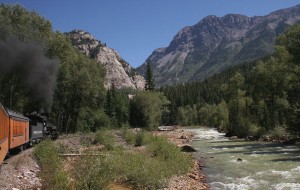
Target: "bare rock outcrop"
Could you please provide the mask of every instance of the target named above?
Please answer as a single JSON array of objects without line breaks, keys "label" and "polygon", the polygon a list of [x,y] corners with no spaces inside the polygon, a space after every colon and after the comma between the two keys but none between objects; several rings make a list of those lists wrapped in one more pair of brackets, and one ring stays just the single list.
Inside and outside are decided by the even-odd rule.
[{"label": "bare rock outcrop", "polygon": [[105,87],[110,88],[113,84],[117,89],[126,88],[131,88],[140,90],[144,89],[145,84],[145,80],[142,76],[137,74],[133,68],[114,50],[110,48],[100,41],[96,39],[89,33],[85,31],[81,30],[74,30],[65,34],[70,37],[73,45],[83,53],[91,58],[96,60],[100,63],[104,65],[106,70],[106,78]]}]

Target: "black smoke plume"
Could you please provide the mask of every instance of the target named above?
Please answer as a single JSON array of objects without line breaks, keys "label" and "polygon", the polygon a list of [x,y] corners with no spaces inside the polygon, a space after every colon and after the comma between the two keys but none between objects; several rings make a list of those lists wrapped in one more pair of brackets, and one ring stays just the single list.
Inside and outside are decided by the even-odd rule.
[{"label": "black smoke plume", "polygon": [[53,100],[54,89],[56,84],[56,76],[58,65],[58,61],[47,58],[43,49],[40,45],[32,43],[26,42],[22,42],[15,37],[10,37],[3,41],[0,41],[0,74],[10,74],[16,72],[25,86],[29,88],[32,97],[34,101],[41,103],[42,107],[45,111],[49,111],[52,104]]}]

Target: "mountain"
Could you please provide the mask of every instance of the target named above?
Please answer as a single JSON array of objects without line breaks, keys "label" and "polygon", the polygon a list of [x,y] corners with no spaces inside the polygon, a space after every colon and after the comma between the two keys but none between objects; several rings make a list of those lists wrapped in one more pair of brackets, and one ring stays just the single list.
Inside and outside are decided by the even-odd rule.
[{"label": "mountain", "polygon": [[105,86],[109,89],[113,83],[117,89],[126,88],[131,88],[140,90],[144,89],[145,83],[143,76],[137,74],[129,64],[123,59],[121,57],[116,51],[110,48],[104,43],[96,39],[89,33],[85,31],[81,30],[74,30],[70,32],[65,34],[70,37],[73,45],[83,53],[91,58],[96,60],[100,63],[104,65],[106,70],[106,79]]},{"label": "mountain", "polygon": [[300,5],[294,7],[280,10],[271,13],[265,16],[259,16],[249,17],[237,14],[229,14],[222,17],[212,16],[208,16],[193,26],[188,26],[180,30],[175,36],[167,48],[158,48],[149,56],[144,64],[137,68],[137,71],[143,75],[145,74],[146,64],[149,61],[152,68],[157,86],[169,85],[177,83],[203,80],[231,66],[242,63],[255,60],[271,54],[274,50],[274,43],[277,36],[289,25],[300,23]]}]

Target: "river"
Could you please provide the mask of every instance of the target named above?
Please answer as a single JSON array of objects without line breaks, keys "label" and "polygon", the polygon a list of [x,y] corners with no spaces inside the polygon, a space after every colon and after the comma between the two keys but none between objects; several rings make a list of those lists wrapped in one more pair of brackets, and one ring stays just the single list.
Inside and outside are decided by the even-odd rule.
[{"label": "river", "polygon": [[[196,133],[192,146],[198,151],[195,155],[197,159],[201,160],[204,166],[203,171],[207,178],[207,181],[212,190],[244,190],[248,189],[255,190],[300,190],[300,146],[292,145],[285,145],[277,143],[268,143],[251,141],[235,140],[234,141],[230,140],[216,130],[211,128],[202,128],[198,129],[190,129]],[[238,161],[239,157],[243,161]]]}]

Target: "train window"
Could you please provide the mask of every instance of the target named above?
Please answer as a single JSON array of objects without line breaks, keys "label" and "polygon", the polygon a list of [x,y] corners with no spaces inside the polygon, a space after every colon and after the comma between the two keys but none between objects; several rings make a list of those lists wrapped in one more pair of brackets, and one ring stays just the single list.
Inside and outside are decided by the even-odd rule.
[{"label": "train window", "polygon": [[23,129],[22,125],[18,124],[20,125],[15,124],[17,125],[13,126],[13,136],[15,137],[19,136],[23,136]]}]

